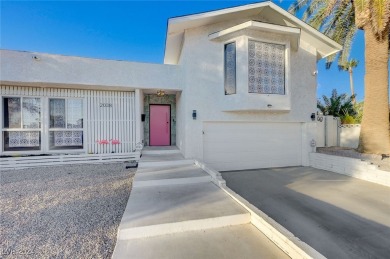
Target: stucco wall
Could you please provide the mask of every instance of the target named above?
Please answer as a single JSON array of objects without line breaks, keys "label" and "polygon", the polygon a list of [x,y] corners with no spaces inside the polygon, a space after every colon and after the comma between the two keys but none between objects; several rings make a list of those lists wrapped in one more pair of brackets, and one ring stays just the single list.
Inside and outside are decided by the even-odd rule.
[{"label": "stucco wall", "polygon": [[171,145],[176,145],[176,120],[177,122],[176,115],[176,95],[166,95],[162,97],[158,97],[157,95],[146,94],[145,96],[144,94],[144,111],[145,115],[144,130],[144,142],[145,146],[149,146],[150,129],[149,124],[150,126],[150,109],[149,109],[151,104],[169,104],[171,108]]},{"label": "stucco wall", "polygon": [[[268,110],[229,112],[223,112],[226,103],[234,102],[237,95],[224,96],[223,54],[224,42],[209,41],[208,35],[212,33],[232,26],[241,23],[245,20],[238,20],[228,23],[211,25],[187,30],[185,34],[185,38],[179,64],[183,70],[183,85],[185,94],[183,103],[185,107],[184,123],[179,130],[184,131],[186,136],[182,135],[176,140],[186,144],[183,149],[185,156],[199,159],[203,158],[202,136],[203,122],[208,121],[234,121],[251,122],[255,121],[278,122],[303,122],[304,147],[310,150],[310,141],[316,135],[311,126],[306,126],[304,122],[311,123],[310,114],[316,111],[316,77],[312,75],[316,68],[316,57],[315,50],[306,43],[301,41],[299,49],[290,53],[290,77],[291,111],[272,111]],[[247,87],[247,66],[239,66],[237,70],[237,86]],[[259,39],[275,39],[278,37],[265,33],[257,32],[255,36]],[[197,120],[192,120],[191,115],[192,110],[197,110]],[[255,19],[260,21],[262,17],[249,17],[247,20]],[[303,160],[308,162],[308,153]],[[240,97],[236,101],[243,101]]]},{"label": "stucco wall", "polygon": [[[97,59],[39,53],[7,50],[0,50],[0,68],[1,66],[0,81],[4,84],[10,83],[13,85],[64,87],[69,88],[73,86],[78,89],[83,88],[89,88],[109,90],[130,90],[138,88],[141,89],[155,89],[180,90],[181,85],[180,80],[180,69],[178,66],[110,60]],[[36,56],[39,60],[34,60],[32,56]]]}]

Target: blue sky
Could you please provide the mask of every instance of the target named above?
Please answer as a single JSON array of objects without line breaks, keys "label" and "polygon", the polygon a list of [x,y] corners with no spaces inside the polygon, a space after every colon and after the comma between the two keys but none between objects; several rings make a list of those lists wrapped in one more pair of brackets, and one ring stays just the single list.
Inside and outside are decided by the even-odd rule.
[{"label": "blue sky", "polygon": [[[224,8],[256,2],[257,1],[7,1],[1,0],[0,29],[0,48],[5,49],[34,51],[48,53],[108,59],[156,63],[163,63],[166,27],[168,18]],[[339,71],[335,63],[329,71],[325,69],[324,61],[319,61],[318,66],[318,96],[329,95],[332,89],[336,88],[339,93],[350,93],[348,72]],[[351,57],[359,60],[359,65],[354,72],[355,91],[359,100],[364,99],[364,34],[360,32],[356,38],[352,50]],[[273,1],[286,10],[293,1]]]}]

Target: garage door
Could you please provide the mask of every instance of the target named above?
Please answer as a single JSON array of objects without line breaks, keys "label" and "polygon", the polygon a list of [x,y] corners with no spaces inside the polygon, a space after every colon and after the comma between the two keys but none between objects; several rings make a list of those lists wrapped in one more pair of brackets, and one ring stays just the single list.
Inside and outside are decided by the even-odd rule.
[{"label": "garage door", "polygon": [[301,166],[301,146],[302,132],[300,123],[235,123],[211,122],[204,124],[203,146],[204,150],[204,161],[213,168],[220,171],[277,167],[292,166]]}]

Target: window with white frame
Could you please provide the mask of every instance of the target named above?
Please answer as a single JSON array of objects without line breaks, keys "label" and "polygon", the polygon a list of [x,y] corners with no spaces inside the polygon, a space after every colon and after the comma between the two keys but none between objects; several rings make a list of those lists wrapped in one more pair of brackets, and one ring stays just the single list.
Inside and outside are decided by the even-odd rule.
[{"label": "window with white frame", "polygon": [[237,94],[236,93],[236,42],[232,42],[224,45],[224,81],[225,95]]},{"label": "window with white frame", "polygon": [[52,150],[77,149],[83,149],[83,99],[49,98],[49,149]]},{"label": "window with white frame", "polygon": [[248,45],[248,93],[269,94],[274,94],[285,95],[285,45],[261,42],[257,41],[249,40]]},{"label": "window with white frame", "polygon": [[5,151],[22,151],[41,150],[41,99],[34,97],[2,97],[3,111],[2,115],[3,119],[2,125],[3,149]]}]

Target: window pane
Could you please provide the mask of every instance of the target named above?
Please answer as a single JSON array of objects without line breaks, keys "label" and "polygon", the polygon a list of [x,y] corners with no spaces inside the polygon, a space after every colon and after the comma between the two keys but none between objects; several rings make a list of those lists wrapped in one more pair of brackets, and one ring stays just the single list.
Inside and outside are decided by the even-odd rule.
[{"label": "window pane", "polygon": [[4,136],[4,151],[19,151],[40,150],[41,148],[41,132],[39,131],[5,131],[7,132],[3,132]]},{"label": "window pane", "polygon": [[83,100],[81,99],[68,99],[67,112],[67,128],[75,128],[80,129],[78,128],[83,128]]},{"label": "window pane", "polygon": [[6,97],[8,98],[3,98],[4,116],[4,128],[21,128],[21,107],[20,98],[14,97]]},{"label": "window pane", "polygon": [[65,99],[50,99],[49,103],[50,115],[50,128],[65,128]]},{"label": "window pane", "polygon": [[23,113],[23,118],[22,122],[23,124],[23,128],[28,128],[37,129],[41,127],[41,107],[40,98],[23,98],[23,103],[22,108],[23,110],[22,115]]},{"label": "window pane", "polygon": [[224,61],[224,73],[225,71],[224,80],[225,95],[235,94],[236,92],[236,45],[234,42],[225,45],[224,56],[225,56]]},{"label": "window pane", "polygon": [[50,148],[52,150],[75,149],[82,149],[83,147],[83,131],[51,131],[50,134],[49,138]]},{"label": "window pane", "polygon": [[248,70],[249,93],[278,94],[285,95],[285,46],[283,45],[252,41],[249,41],[249,46],[248,53],[249,57]]}]

